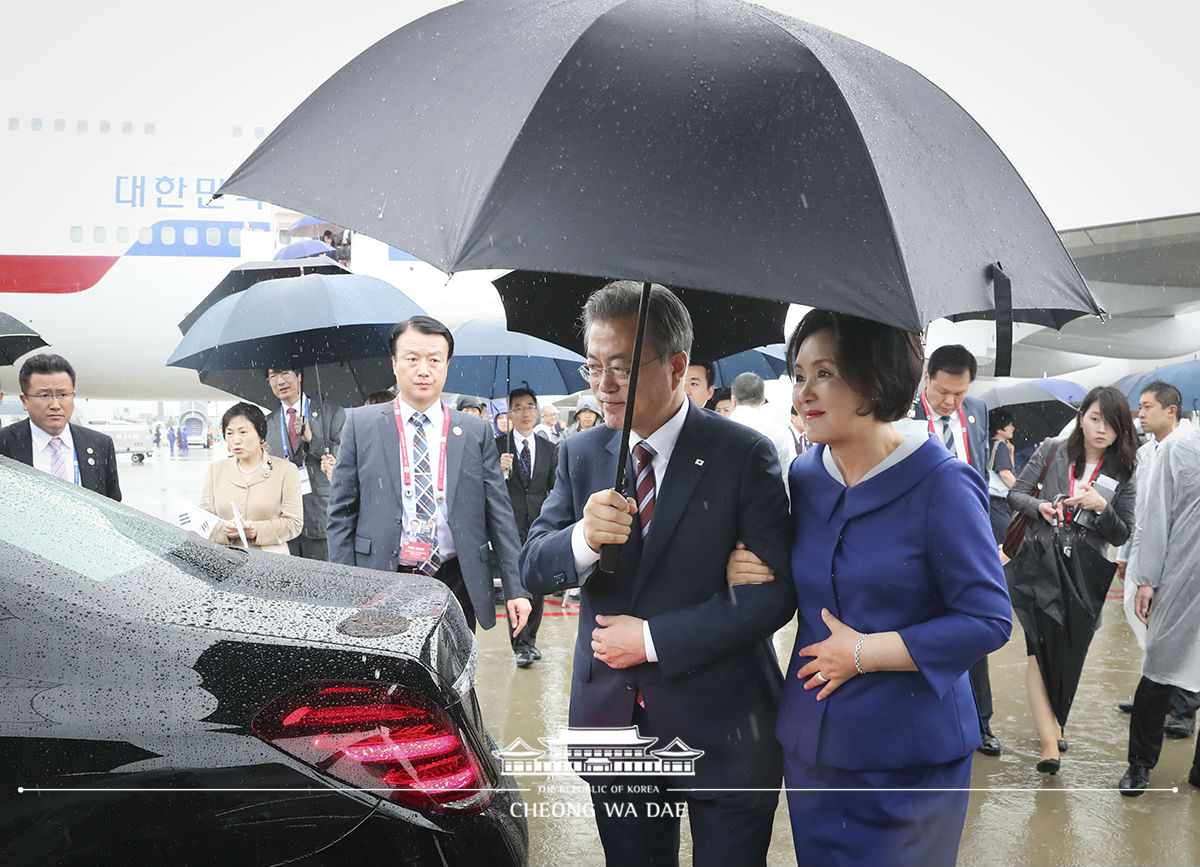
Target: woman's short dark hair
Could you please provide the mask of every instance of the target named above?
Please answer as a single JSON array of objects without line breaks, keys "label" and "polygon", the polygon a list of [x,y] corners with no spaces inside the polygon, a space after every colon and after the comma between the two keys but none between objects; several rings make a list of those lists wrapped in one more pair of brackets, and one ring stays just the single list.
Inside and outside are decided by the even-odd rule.
[{"label": "woman's short dark hair", "polygon": [[997,432],[1004,429],[1010,424],[1015,422],[1014,416],[1007,409],[1000,408],[989,411],[989,437],[994,437]]},{"label": "woman's short dark hair", "polygon": [[222,417],[221,424],[221,431],[225,432],[232,420],[238,417],[243,417],[247,419],[263,441],[267,439],[267,427],[265,415],[260,408],[247,402],[238,402],[229,408]]},{"label": "woman's short dark hair", "polygon": [[788,368],[793,379],[796,359],[801,346],[806,339],[821,332],[830,331],[836,343],[835,358],[839,376],[867,401],[867,407],[858,411],[860,415],[872,414],[880,422],[893,422],[907,415],[920,384],[924,366],[924,357],[920,335],[895,327],[856,316],[815,308],[805,315],[792,334],[786,352]]},{"label": "woman's short dark hair", "polygon": [[1118,465],[1115,472],[1106,466],[1104,473],[1117,476],[1122,480],[1128,479],[1134,472],[1139,441],[1135,432],[1127,398],[1120,390],[1112,386],[1100,386],[1090,390],[1080,404],[1075,428],[1069,436],[1066,445],[1068,457],[1073,461],[1075,477],[1079,479],[1083,475],[1086,464],[1086,453],[1082,423],[1083,419],[1094,403],[1098,403],[1106,424],[1118,434],[1113,444],[1105,452],[1105,458],[1115,457]]}]

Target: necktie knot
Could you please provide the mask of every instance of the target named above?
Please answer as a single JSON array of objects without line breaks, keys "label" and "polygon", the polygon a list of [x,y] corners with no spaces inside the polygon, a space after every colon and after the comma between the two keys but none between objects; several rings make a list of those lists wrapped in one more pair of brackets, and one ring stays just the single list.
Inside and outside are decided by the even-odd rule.
[{"label": "necktie knot", "polygon": [[643,441],[634,446],[633,453],[638,463],[639,472],[647,466],[651,464],[652,460],[656,453],[648,444]]},{"label": "necktie knot", "polygon": [[418,427],[418,429],[423,430],[428,421],[427,416],[420,412],[414,412],[410,418],[410,422]]}]

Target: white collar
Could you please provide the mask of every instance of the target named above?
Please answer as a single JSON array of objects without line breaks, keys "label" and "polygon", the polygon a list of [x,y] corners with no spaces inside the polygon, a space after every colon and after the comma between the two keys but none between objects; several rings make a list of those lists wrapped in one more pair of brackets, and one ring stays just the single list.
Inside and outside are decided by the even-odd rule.
[{"label": "white collar", "polygon": [[[443,404],[439,399],[435,404],[427,409],[423,413],[433,424],[435,428],[440,429],[443,418]],[[402,398],[398,397],[401,413],[401,417],[406,424],[410,421],[413,414],[419,411],[406,403]]]},{"label": "white collar", "polygon": [[[44,430],[30,420],[30,427],[33,453],[44,451],[54,436]],[[69,422],[59,437],[69,450],[74,450],[73,439],[71,433],[71,427]]]},{"label": "white collar", "polygon": [[302,391],[295,404],[289,406],[282,401],[280,402],[281,410],[284,414],[290,409],[296,409],[298,413],[303,413],[305,407],[308,403],[308,398]]},{"label": "white collar", "polygon": [[[644,438],[656,455],[668,456],[672,454],[683,427],[688,411],[689,399],[685,397],[678,411],[652,434],[648,437]],[[631,430],[629,445],[630,451],[644,439]]]},{"label": "white collar", "polygon": [[519,447],[528,441],[531,452],[535,447],[534,439],[535,435],[532,430],[528,435],[523,435],[518,431],[514,429],[512,433],[514,445]]}]

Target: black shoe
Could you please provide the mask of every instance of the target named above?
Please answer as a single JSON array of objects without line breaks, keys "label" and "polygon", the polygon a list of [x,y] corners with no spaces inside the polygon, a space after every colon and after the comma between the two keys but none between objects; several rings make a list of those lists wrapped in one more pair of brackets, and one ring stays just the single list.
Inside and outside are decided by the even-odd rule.
[{"label": "black shoe", "polygon": [[1164,734],[1169,737],[1179,739],[1190,737],[1194,730],[1195,724],[1194,720],[1190,720],[1185,718],[1172,717],[1167,720],[1163,730]]},{"label": "black shoe", "polygon": [[1117,706],[1120,711],[1127,714],[1132,714],[1134,707],[1133,701],[1122,701],[1124,702],[1119,702]]},{"label": "black shoe", "polygon": [[538,660],[542,659],[542,654],[540,650],[533,644],[529,644],[528,647],[529,652],[534,660]]},{"label": "black shoe", "polygon": [[1037,762],[1036,766],[1036,770],[1041,773],[1045,773],[1051,775],[1056,775],[1060,769],[1061,764],[1060,759],[1053,758],[1049,759],[1042,759]]},{"label": "black shoe", "polygon": [[1188,776],[1187,780],[1190,785],[1200,788],[1200,765],[1193,765]]},{"label": "black shoe", "polygon": [[1069,748],[1068,742],[1064,739],[1058,739],[1057,742],[1058,749],[1060,753],[1065,753]]},{"label": "black shoe", "polygon": [[1118,787],[1122,795],[1133,797],[1140,796],[1148,786],[1150,768],[1144,765],[1136,763],[1131,763],[1126,772],[1119,782]]},{"label": "black shoe", "polygon": [[531,667],[535,659],[526,646],[522,645],[517,647],[514,652],[517,667],[522,668],[526,668]]},{"label": "black shoe", "polygon": [[1002,750],[1001,745],[997,737],[991,732],[990,728],[985,728],[981,733],[981,743],[976,751],[983,755],[994,757],[1000,755]]}]

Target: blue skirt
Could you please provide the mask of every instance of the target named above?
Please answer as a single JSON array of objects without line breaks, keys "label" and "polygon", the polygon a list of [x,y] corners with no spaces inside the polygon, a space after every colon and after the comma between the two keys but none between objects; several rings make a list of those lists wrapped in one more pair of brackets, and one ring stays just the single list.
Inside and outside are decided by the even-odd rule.
[{"label": "blue skirt", "polygon": [[785,783],[798,865],[922,865],[926,867],[955,864],[969,797],[972,754],[945,764],[888,771],[853,771],[810,765],[785,750]]}]

